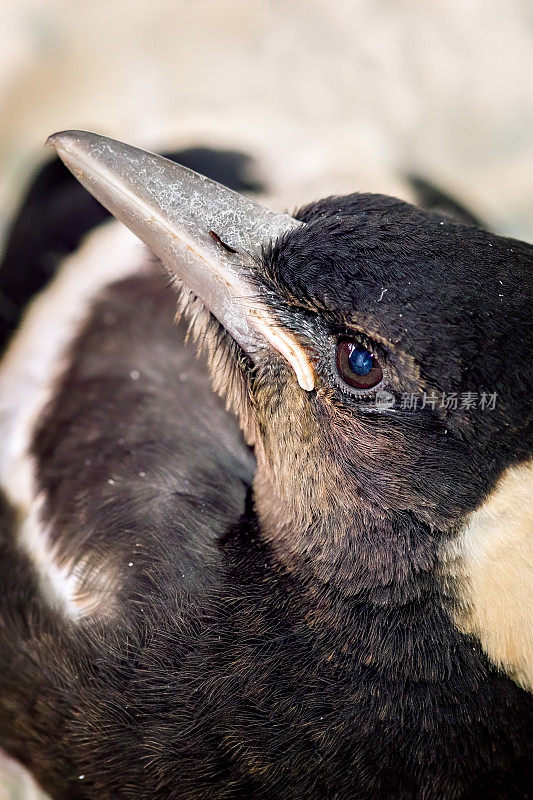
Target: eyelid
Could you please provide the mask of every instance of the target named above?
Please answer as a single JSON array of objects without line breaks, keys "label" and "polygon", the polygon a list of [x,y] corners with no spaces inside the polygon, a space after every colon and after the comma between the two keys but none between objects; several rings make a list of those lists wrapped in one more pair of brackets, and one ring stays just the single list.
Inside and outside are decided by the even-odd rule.
[{"label": "eyelid", "polygon": [[342,329],[334,333],[329,339],[335,347],[341,340],[345,340],[363,345],[367,350],[379,360],[381,366],[384,367],[390,364],[390,359],[387,351],[384,346],[375,340],[362,330],[350,329]]}]

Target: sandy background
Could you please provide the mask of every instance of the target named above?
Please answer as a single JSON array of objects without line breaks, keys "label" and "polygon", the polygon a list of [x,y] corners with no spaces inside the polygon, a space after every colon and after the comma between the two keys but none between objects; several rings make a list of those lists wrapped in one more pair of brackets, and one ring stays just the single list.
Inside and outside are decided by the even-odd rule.
[{"label": "sandy background", "polygon": [[[200,143],[243,148],[256,156],[271,187],[271,205],[289,208],[333,191],[373,190],[408,196],[401,178],[406,171],[417,171],[463,199],[497,231],[533,241],[533,2],[527,0],[153,0],[0,0],[0,244],[30,175],[45,155],[41,144],[51,131],[75,127],[90,129],[152,149]],[[0,769],[0,800],[35,796]]]}]

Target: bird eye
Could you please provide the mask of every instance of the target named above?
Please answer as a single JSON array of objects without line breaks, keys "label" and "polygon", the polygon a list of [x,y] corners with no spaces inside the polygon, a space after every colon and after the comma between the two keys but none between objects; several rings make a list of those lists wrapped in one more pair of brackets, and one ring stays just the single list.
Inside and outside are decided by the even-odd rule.
[{"label": "bird eye", "polygon": [[336,363],[338,372],[343,381],[350,386],[357,389],[371,389],[377,386],[383,379],[383,372],[378,360],[369,350],[360,343],[348,341],[341,341],[337,344],[336,357]]}]

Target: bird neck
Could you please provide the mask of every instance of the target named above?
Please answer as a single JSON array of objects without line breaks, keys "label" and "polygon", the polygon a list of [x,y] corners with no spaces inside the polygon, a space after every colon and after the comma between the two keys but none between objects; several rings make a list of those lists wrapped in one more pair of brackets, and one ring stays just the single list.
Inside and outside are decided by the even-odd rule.
[{"label": "bird neck", "polygon": [[407,602],[410,596],[420,597],[421,587],[441,592],[436,586],[440,565],[439,558],[443,535],[409,512],[378,512],[361,497],[354,498],[352,494],[328,488],[318,474],[310,485],[303,479],[280,486],[270,468],[259,459],[254,488],[254,503],[262,539],[268,546],[280,568],[301,579],[316,592],[318,586],[323,596],[329,592],[339,596],[381,604],[385,602]]}]

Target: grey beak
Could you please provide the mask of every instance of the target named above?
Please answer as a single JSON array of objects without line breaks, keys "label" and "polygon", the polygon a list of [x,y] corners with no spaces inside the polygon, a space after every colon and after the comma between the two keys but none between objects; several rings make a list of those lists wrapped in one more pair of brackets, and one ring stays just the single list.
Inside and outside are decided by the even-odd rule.
[{"label": "grey beak", "polygon": [[196,295],[250,356],[269,345],[277,350],[289,361],[302,388],[310,391],[314,385],[314,373],[305,352],[293,336],[276,324],[267,308],[258,300],[253,278],[254,261],[267,243],[302,224],[286,214],[276,213],[203,176],[160,156],[96,134],[82,131],[64,131],[51,135],[46,143],[55,147],[61,159],[88,191],[147,245],[171,273]]}]

